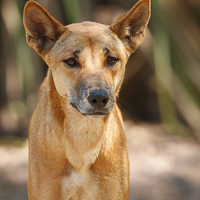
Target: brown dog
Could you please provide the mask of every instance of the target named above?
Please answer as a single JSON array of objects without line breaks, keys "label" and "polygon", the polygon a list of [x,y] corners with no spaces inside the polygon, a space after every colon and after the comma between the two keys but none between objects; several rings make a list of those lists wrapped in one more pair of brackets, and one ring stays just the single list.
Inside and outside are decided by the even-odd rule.
[{"label": "brown dog", "polygon": [[131,10],[121,17],[113,24],[109,26],[91,22],[86,22],[64,26],[57,21],[42,7],[37,3],[30,1],[26,4],[24,12],[24,23],[28,44],[35,49],[38,54],[42,57],[49,67],[47,77],[40,90],[38,103],[33,115],[30,123],[29,144],[29,167],[28,194],[30,200],[87,200],[91,199],[102,200],[127,200],[129,195],[129,165],[126,140],[123,125],[121,114],[117,106],[116,101],[124,76],[125,68],[126,63],[130,54],[134,52],[143,40],[145,31],[150,15],[150,0],[140,0]]}]

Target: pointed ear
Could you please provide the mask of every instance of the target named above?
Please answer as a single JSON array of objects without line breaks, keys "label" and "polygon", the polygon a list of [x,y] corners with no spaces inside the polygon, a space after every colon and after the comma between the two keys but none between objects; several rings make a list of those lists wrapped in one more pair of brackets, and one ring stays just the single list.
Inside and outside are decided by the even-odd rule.
[{"label": "pointed ear", "polygon": [[30,1],[26,3],[24,10],[23,21],[26,33],[26,36],[28,44],[33,48],[40,54],[42,54],[48,52],[53,46],[56,40],[65,32],[66,28],[57,21],[39,4],[33,1]]},{"label": "pointed ear", "polygon": [[133,53],[139,46],[143,41],[145,32],[150,16],[150,9],[151,5],[150,0],[140,0],[134,7],[122,16],[115,22],[110,26],[110,28],[118,37],[118,38],[122,40],[125,46],[129,51],[131,53]]}]

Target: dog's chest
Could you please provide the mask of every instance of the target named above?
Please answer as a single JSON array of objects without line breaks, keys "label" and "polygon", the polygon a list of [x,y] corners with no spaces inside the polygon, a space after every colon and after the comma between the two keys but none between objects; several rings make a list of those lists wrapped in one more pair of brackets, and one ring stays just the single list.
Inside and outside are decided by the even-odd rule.
[{"label": "dog's chest", "polygon": [[[83,150],[82,152],[73,147],[69,142],[67,142],[66,149],[66,156],[69,161],[75,169],[79,172],[83,172],[88,170],[89,168],[95,161],[98,156],[101,146],[101,141],[99,141],[95,146],[85,151]],[[83,142],[84,144],[84,141]]]},{"label": "dog's chest", "polygon": [[90,167],[96,160],[99,154],[102,144],[103,136],[101,120],[97,119],[96,120],[84,118],[81,122],[80,120],[73,121],[73,126],[68,126],[69,128],[68,132],[66,132],[66,136],[65,151],[66,157],[73,167],[73,169],[70,175],[64,177],[62,182],[63,194],[64,199],[68,197],[73,200],[80,200],[78,199],[86,200],[95,199],[98,189],[98,178],[90,171]]},{"label": "dog's chest", "polygon": [[72,165],[78,172],[82,172],[88,170],[91,165],[92,164],[93,164],[98,156],[102,143],[103,134],[101,130],[101,123],[97,120],[91,120],[86,119],[85,121],[80,121],[75,125],[71,126],[67,136],[66,143],[65,151],[66,155],[67,158]]},{"label": "dog's chest", "polygon": [[90,200],[95,199],[97,194],[98,188],[98,182],[96,178],[94,178],[92,174],[89,170],[81,173],[79,173],[75,170],[73,170],[69,176],[63,178],[62,181],[62,199],[65,200],[70,198],[72,200]]}]

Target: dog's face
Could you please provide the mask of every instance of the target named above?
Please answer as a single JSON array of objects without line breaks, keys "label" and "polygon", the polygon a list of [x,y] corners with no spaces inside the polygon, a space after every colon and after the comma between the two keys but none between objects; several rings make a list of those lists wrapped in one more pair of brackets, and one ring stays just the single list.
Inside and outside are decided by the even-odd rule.
[{"label": "dog's face", "polygon": [[104,116],[109,114],[113,107],[117,95],[123,80],[125,69],[125,65],[130,54],[133,53],[143,40],[144,36],[144,32],[148,22],[150,13],[150,0],[140,0],[130,11],[116,21],[113,25],[109,26],[91,22],[85,22],[78,24],[72,24],[68,26],[63,26],[58,22],[43,8],[38,4],[31,1],[26,4],[24,14],[24,23],[26,31],[27,40],[30,46],[34,48],[43,58],[49,67],[52,73],[55,86],[59,94],[64,98],[68,98],[70,104],[74,107],[81,113],[85,115],[100,115]]},{"label": "dog's face", "polygon": [[125,66],[126,61],[128,57],[128,53],[123,44],[112,32],[107,26],[90,22],[85,22],[80,24],[73,24],[67,27],[67,31],[56,43],[52,49],[44,58],[52,71],[56,88],[60,95],[64,97],[67,96],[70,102],[77,110],[86,115],[107,115],[111,111],[115,101],[115,97],[118,92],[123,79]]}]

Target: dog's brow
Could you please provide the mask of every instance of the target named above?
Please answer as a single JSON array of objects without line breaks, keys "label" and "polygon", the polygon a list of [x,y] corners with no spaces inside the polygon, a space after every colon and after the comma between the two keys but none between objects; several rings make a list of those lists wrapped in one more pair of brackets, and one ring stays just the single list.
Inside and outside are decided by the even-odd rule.
[{"label": "dog's brow", "polygon": [[76,50],[74,53],[74,57],[78,58],[78,54],[80,54],[80,50]]},{"label": "dog's brow", "polygon": [[105,56],[109,54],[110,50],[106,47],[102,50],[105,52]]}]

